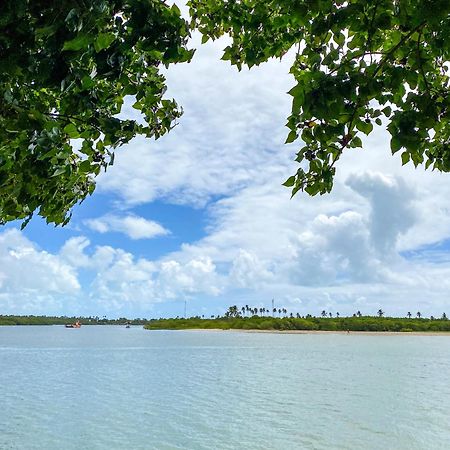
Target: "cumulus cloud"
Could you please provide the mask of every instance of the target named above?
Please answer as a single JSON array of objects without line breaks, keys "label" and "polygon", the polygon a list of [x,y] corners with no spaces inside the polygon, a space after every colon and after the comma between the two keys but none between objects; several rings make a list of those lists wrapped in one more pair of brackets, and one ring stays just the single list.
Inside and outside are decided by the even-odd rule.
[{"label": "cumulus cloud", "polygon": [[351,176],[347,180],[347,184],[356,192],[369,200],[371,210],[369,218],[372,243],[375,249],[384,254],[394,252],[399,235],[403,234],[415,224],[417,220],[416,214],[412,201],[415,197],[413,189],[400,177],[387,176],[380,173],[367,172]]},{"label": "cumulus cloud", "polygon": [[113,231],[123,233],[133,240],[144,239],[148,239],[169,234],[169,231],[157,222],[145,219],[145,218],[133,215],[120,216],[109,214],[98,218],[85,220],[84,223],[91,229],[100,233],[104,233]]},{"label": "cumulus cloud", "polygon": [[80,285],[76,271],[73,267],[57,255],[52,254],[39,248],[16,229],[9,229],[0,234],[0,303],[4,311],[25,311],[29,310],[42,311],[52,310],[59,305],[64,297],[75,295],[80,289]]},{"label": "cumulus cloud", "polygon": [[122,249],[108,246],[92,246],[88,239],[80,236],[68,239],[60,250],[60,257],[75,268],[92,273],[92,281],[86,288],[91,299],[103,308],[110,310],[119,310],[132,306],[139,309],[148,310],[156,303],[178,299],[198,294],[216,296],[222,291],[222,282],[211,259],[207,257],[192,258],[182,262],[171,259],[164,259],[155,261],[144,258],[136,258],[133,254]]},{"label": "cumulus cloud", "polygon": [[[399,155],[391,155],[387,132],[379,128],[365,140],[365,150],[347,149],[339,160],[333,193],[313,198],[300,194],[290,201],[289,191],[280,184],[298,168],[292,157],[299,143],[288,146],[282,145],[286,134],[284,124],[290,110],[290,97],[285,93],[295,84],[289,73],[290,55],[281,62],[273,60],[259,67],[238,72],[220,59],[223,40],[200,46],[192,63],[171,67],[167,74],[169,92],[184,108],[185,113],[177,127],[157,142],[137,138],[117,154],[115,165],[99,178],[99,190],[120,204],[122,212],[89,219],[84,225],[100,233],[121,232],[133,239],[147,239],[169,233],[161,225],[128,212],[135,206],[156,201],[204,208],[207,224],[203,238],[180,244],[179,249],[154,260],[139,258],[123,249],[97,244],[83,237],[73,237],[67,240],[58,254],[46,253],[17,232],[7,239],[17,243],[7,251],[4,239],[1,249],[0,283],[4,292],[22,292],[21,275],[26,272],[24,286],[42,286],[42,293],[34,297],[38,303],[56,301],[57,293],[83,288],[78,300],[104,311],[138,310],[186,297],[204,301],[204,307],[211,310],[235,303],[269,306],[272,296],[279,306],[286,306],[303,313],[318,313],[323,309],[348,313],[358,310],[374,314],[380,307],[392,314],[404,314],[406,310],[418,308],[434,314],[450,306],[450,259],[444,243],[450,238],[450,179],[448,175],[428,172],[409,165],[403,167]],[[136,114],[132,108],[125,108],[124,115]],[[32,309],[36,305],[28,298],[26,303]],[[32,278],[39,274],[43,281]]]},{"label": "cumulus cloud", "polygon": [[256,255],[242,249],[240,249],[238,254],[232,262],[232,266],[229,274],[230,278],[230,283],[244,288],[248,287],[255,288],[260,285],[269,282],[273,279],[273,275],[267,267],[265,262],[261,261]]},{"label": "cumulus cloud", "polygon": [[[150,202],[158,198],[173,203],[202,207],[215,196],[231,195],[247,185],[257,181],[266,163],[268,172],[272,171],[272,162],[275,158],[287,165],[291,165],[289,153],[282,144],[286,134],[284,123],[290,109],[290,99],[286,92],[295,84],[289,73],[289,56],[281,63],[274,61],[253,70],[239,72],[224,61],[220,61],[222,48],[226,45],[223,39],[200,46],[200,37],[195,35],[194,44],[198,49],[191,64],[173,66],[167,71],[168,96],[173,96],[183,107],[184,113],[178,125],[165,137],[155,142],[144,139],[135,139],[124,152],[120,151],[117,156],[115,165],[99,180],[98,188],[104,192],[112,192],[130,206]],[[135,115],[133,108],[124,108],[124,115]]]}]

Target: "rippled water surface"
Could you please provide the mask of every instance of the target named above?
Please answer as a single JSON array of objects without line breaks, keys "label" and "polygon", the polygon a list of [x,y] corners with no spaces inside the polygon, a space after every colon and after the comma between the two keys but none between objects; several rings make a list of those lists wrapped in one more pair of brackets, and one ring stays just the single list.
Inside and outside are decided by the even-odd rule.
[{"label": "rippled water surface", "polygon": [[51,327],[0,327],[0,449],[263,449],[450,449],[450,336],[291,335],[188,331],[145,331],[140,327],[90,326],[74,329]]}]

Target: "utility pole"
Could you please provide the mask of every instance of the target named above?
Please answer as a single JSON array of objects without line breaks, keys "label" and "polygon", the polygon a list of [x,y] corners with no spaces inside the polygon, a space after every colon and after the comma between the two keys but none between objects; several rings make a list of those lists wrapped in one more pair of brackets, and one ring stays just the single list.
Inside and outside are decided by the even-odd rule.
[{"label": "utility pole", "polygon": [[274,305],[274,298],[272,298],[272,311],[271,311],[273,315]]},{"label": "utility pole", "polygon": [[184,302],[184,317],[187,318],[187,301],[185,297]]}]

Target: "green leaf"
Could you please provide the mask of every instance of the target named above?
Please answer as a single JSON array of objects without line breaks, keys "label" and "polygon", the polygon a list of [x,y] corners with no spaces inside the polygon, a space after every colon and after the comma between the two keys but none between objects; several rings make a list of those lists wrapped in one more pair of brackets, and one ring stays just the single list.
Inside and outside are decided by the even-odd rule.
[{"label": "green leaf", "polygon": [[294,186],[296,178],[295,176],[290,176],[282,185],[287,187],[291,187]]},{"label": "green leaf", "polygon": [[362,143],[361,139],[357,136],[356,136],[352,139],[351,143],[351,147],[355,148],[358,147],[362,147]]},{"label": "green leaf", "polygon": [[56,169],[51,176],[54,177],[58,176],[66,172],[66,167],[60,167]]},{"label": "green leaf", "polygon": [[356,128],[360,131],[361,131],[367,135],[373,130],[373,126],[371,122],[361,121],[361,120],[356,123]]},{"label": "green leaf", "polygon": [[79,133],[77,128],[73,123],[69,123],[71,124],[66,125],[63,130],[67,133],[69,137],[73,139],[79,137]]},{"label": "green leaf", "polygon": [[111,44],[116,38],[114,34],[110,33],[102,33],[100,34],[99,34],[94,43],[94,48],[97,53],[104,49],[108,48]]},{"label": "green leaf", "polygon": [[393,136],[391,139],[390,144],[391,150],[393,154],[400,150],[402,146],[400,139],[399,140],[398,136]]},{"label": "green leaf", "polygon": [[297,133],[293,130],[291,131],[290,131],[285,142],[285,144],[291,143],[297,139],[298,137]]},{"label": "green leaf", "polygon": [[404,165],[408,163],[410,159],[410,154],[407,152],[403,152],[401,155],[402,165]]},{"label": "green leaf", "polygon": [[88,46],[92,41],[92,37],[90,35],[82,34],[73,39],[69,41],[66,41],[63,46],[63,51],[77,51]]}]

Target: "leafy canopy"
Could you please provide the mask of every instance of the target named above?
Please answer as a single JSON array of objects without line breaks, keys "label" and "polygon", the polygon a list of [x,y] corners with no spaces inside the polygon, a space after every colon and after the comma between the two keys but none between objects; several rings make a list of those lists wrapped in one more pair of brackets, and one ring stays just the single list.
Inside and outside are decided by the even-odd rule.
[{"label": "leafy canopy", "polygon": [[293,97],[292,111],[286,124],[290,130],[286,143],[301,139],[302,144],[296,158],[301,167],[284,184],[292,189],[292,195],[302,189],[312,195],[327,193],[332,189],[335,165],[345,149],[362,147],[361,133],[369,136],[375,126],[386,125],[391,137],[391,149],[393,153],[400,151],[403,164],[412,161],[415,166],[421,163],[441,171],[450,171],[450,104],[449,87],[450,33],[450,0],[228,0],[190,0],[192,25],[200,30],[205,41],[229,34],[233,41],[224,51],[223,58],[238,67],[258,65],[272,57],[281,57],[293,48],[297,52],[291,70],[297,84],[288,93]]},{"label": "leafy canopy", "polygon": [[[0,20],[0,219],[2,223],[19,218],[30,218],[35,210],[49,222],[64,224],[70,219],[70,208],[94,190],[95,185],[93,177],[113,162],[113,150],[138,134],[158,138],[170,129],[181,113],[175,102],[162,98],[166,88],[164,78],[159,72],[159,65],[191,60],[192,52],[185,49],[190,30],[176,6],[170,7],[159,0],[2,0]],[[126,96],[134,96],[135,100],[133,107],[142,113],[144,121],[123,120],[117,117]]]},{"label": "leafy canopy", "polygon": [[[64,224],[69,220],[71,207],[94,191],[94,176],[114,162],[114,149],[138,135],[158,138],[171,128],[181,113],[175,102],[164,98],[165,80],[159,71],[161,64],[189,61],[193,53],[186,48],[190,28],[175,5],[170,7],[162,0],[3,0],[0,18],[0,223],[19,218],[28,219],[36,211],[49,222]],[[200,30],[205,41],[229,34],[233,40],[222,57],[239,67],[256,65],[294,49],[296,54],[291,70],[297,84],[289,92],[293,98],[287,142],[301,140],[302,144],[296,159],[301,166],[284,184],[296,192],[302,189],[312,195],[330,192],[336,164],[345,149],[362,147],[361,133],[369,135],[376,126],[386,125],[391,135],[392,153],[400,151],[403,163],[411,162],[444,171],[450,171],[449,76],[450,44],[450,0],[190,0],[192,27]],[[134,108],[142,113],[144,122],[118,118],[126,95],[135,97]]]}]

